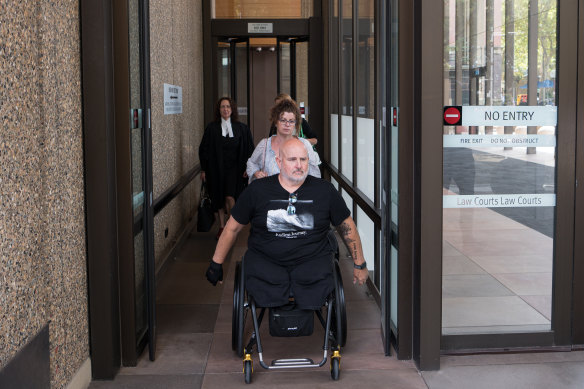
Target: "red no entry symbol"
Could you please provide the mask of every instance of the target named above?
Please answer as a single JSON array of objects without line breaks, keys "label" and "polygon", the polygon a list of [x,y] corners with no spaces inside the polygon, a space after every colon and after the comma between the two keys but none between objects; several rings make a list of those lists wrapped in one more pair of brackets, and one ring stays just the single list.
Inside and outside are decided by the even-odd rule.
[{"label": "red no entry symbol", "polygon": [[444,121],[444,125],[461,125],[462,119],[462,107],[460,106],[446,106],[448,107],[444,107],[444,113],[443,117]]}]

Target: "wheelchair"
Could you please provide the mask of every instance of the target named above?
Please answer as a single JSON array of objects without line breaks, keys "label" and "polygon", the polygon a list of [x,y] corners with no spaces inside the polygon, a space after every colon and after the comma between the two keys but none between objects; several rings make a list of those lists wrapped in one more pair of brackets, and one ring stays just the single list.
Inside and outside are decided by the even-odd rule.
[{"label": "wheelchair", "polygon": [[[340,349],[345,346],[347,335],[347,323],[344,290],[338,260],[338,247],[335,237],[330,233],[328,238],[336,248],[335,253],[331,260],[334,289],[327,297],[323,306],[320,310],[309,311],[309,317],[313,324],[315,315],[324,329],[323,356],[321,361],[316,363],[310,358],[276,359],[269,365],[264,361],[262,345],[260,334],[260,327],[265,314],[266,308],[257,306],[252,296],[248,294],[245,288],[244,262],[245,256],[235,266],[232,321],[232,348],[239,357],[243,357],[243,370],[246,385],[251,383],[253,368],[252,351],[256,346],[260,365],[265,369],[317,368],[325,365],[330,351],[330,372],[332,380],[338,380],[340,375]],[[248,342],[244,348],[245,326],[249,315],[253,323],[253,330]],[[298,328],[294,325],[294,330],[298,330],[299,335],[291,334],[281,335],[273,334],[270,326],[270,336],[302,336],[302,328]]]}]

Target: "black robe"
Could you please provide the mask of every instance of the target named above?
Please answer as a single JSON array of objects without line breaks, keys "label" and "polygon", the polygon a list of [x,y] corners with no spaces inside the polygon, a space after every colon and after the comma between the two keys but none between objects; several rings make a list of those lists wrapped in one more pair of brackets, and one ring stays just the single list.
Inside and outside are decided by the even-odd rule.
[{"label": "black robe", "polygon": [[[225,202],[225,195],[221,183],[221,178],[224,174],[223,170],[223,154],[221,122],[212,122],[207,125],[199,149],[199,157],[202,171],[204,171],[206,176],[207,189],[209,193],[213,207],[215,211],[223,207]],[[243,123],[231,121],[231,126],[235,137],[239,136],[240,141],[238,147],[237,163],[238,169],[238,176],[236,186],[236,199],[246,186],[248,182],[248,178],[242,176],[246,170],[246,164],[254,149],[253,141],[253,137],[247,125]]]}]

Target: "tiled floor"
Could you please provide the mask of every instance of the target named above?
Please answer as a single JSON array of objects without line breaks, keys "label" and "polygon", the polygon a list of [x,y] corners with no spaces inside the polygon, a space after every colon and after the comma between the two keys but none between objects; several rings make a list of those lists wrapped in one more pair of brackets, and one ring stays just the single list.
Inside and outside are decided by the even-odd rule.
[{"label": "tiled floor", "polygon": [[[234,263],[245,252],[247,232],[241,234],[231,254],[223,284],[213,288],[204,278],[204,270],[215,246],[214,231],[203,234],[192,232],[159,283],[157,312],[158,322],[157,359],[149,362],[146,351],[137,366],[122,368],[114,381],[92,381],[90,389],[159,389],[240,388],[245,385],[242,370],[242,361],[231,351],[232,278]],[[464,356],[442,356],[441,371],[419,373],[412,361],[398,361],[394,356],[386,357],[382,349],[379,325],[380,310],[364,288],[353,286],[350,282],[351,266],[343,251],[341,262],[345,283],[348,317],[348,341],[343,351],[340,381],[331,381],[328,366],[312,370],[286,371],[267,371],[260,367],[255,354],[254,359],[255,370],[251,387],[262,388],[372,388],[413,389],[550,388],[584,388],[584,352],[546,353]],[[316,331],[312,337],[283,339],[264,336],[264,359],[268,361],[285,356],[290,353],[319,360],[321,356],[322,331]],[[462,269],[468,274],[486,274],[477,264],[452,265],[455,275]]]},{"label": "tiled floor", "polygon": [[[384,355],[380,333],[380,312],[373,298],[369,295],[364,287],[355,286],[351,283],[352,275],[351,263],[343,250],[341,257],[342,270],[345,283],[346,304],[348,313],[348,342],[342,353],[341,381],[331,381],[328,363],[321,368],[278,371],[267,371],[259,365],[257,354],[254,354],[254,372],[252,378],[252,387],[265,388],[281,387],[286,388],[353,388],[364,383],[370,388],[386,388],[388,380],[395,382],[393,388],[427,388],[411,361],[402,362]],[[245,385],[242,370],[242,360],[231,351],[231,321],[233,277],[227,277],[224,287],[224,293],[215,329],[214,337],[205,372],[202,388],[233,388]],[[316,322],[313,336],[294,338],[272,338],[267,332],[267,326],[263,326],[262,338],[264,360],[268,365],[272,359],[292,357],[307,357],[319,362],[323,358],[322,343],[324,338],[322,330]],[[233,253],[229,268],[232,275],[234,266],[234,258],[239,258],[243,251]]]},{"label": "tiled floor", "polygon": [[[220,388],[225,389],[245,386],[241,360],[231,349],[231,326],[233,287],[233,274],[235,263],[245,252],[248,231],[244,229],[230,254],[230,260],[225,266],[224,284],[213,287],[205,280],[204,273],[215,246],[214,231],[204,234],[192,232],[158,284],[157,295],[157,359],[149,362],[146,351],[136,367],[124,367],[113,381],[92,381],[90,389],[117,388]],[[398,361],[394,356],[385,357],[382,345],[380,326],[380,311],[373,298],[364,287],[352,285],[352,265],[341,245],[341,267],[345,284],[346,305],[348,313],[348,344],[342,349],[341,378],[338,382],[330,379],[329,363],[320,368],[279,371],[267,371],[259,365],[257,353],[253,355],[254,360],[253,387],[264,388],[352,388],[362,385],[372,388],[387,388],[390,381],[392,388],[427,388],[412,361]],[[288,357],[307,357],[319,362],[322,358],[323,330],[316,321],[314,334],[310,337],[288,338],[273,338],[263,333],[264,360],[269,364],[272,359]]]},{"label": "tiled floor", "polygon": [[[485,208],[468,209],[445,209],[443,216],[443,334],[460,334],[537,331],[550,329],[553,240],[548,236],[512,219],[509,215]],[[267,371],[260,367],[255,353],[252,386],[260,388],[428,388],[432,389],[553,388],[584,388],[584,352],[529,353],[453,356],[441,356],[441,370],[433,372],[418,372],[413,361],[400,361],[384,355],[380,333],[380,310],[365,288],[350,285],[352,269],[343,249],[340,264],[344,275],[348,324],[348,342],[342,353],[341,377],[339,381],[331,381],[328,366],[310,370]],[[213,288],[204,278],[204,272],[215,247],[215,229],[208,233],[191,233],[159,282],[157,293],[158,342],[156,360],[150,363],[145,352],[136,367],[124,367],[113,381],[93,381],[89,388],[214,388],[231,389],[245,385],[241,361],[231,349],[231,325],[234,265],[246,249],[247,230],[240,235],[225,267],[225,282]],[[322,358],[322,330],[315,330],[314,336],[297,338],[273,338],[263,333],[264,359],[268,364],[273,359],[285,357],[309,357],[316,361]],[[509,157],[553,167],[553,153],[545,152],[526,156],[523,149],[516,148],[510,152],[477,153],[480,161],[475,188],[491,191],[485,180],[491,179],[492,162],[500,162]]]},{"label": "tiled floor", "polygon": [[546,236],[507,217],[487,208],[472,208],[470,209],[444,209],[443,256],[443,334],[490,333],[549,330],[551,313],[552,271],[552,258],[553,240]]},{"label": "tiled floor", "polygon": [[584,387],[584,352],[563,352],[558,353],[541,353],[494,355],[446,356],[441,358],[441,371],[423,372],[422,376],[430,389],[461,389],[465,388],[484,389],[575,389]]}]

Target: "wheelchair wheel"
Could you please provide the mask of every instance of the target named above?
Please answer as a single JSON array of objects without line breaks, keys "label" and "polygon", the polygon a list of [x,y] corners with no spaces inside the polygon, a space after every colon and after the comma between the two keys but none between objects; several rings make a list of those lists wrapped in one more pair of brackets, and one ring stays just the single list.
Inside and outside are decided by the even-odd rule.
[{"label": "wheelchair wheel", "polygon": [[243,280],[242,264],[239,260],[236,264],[234,280],[233,304],[232,319],[232,349],[236,352],[239,357],[243,357],[243,344],[244,322],[244,298],[245,290]]},{"label": "wheelchair wheel", "polygon": [[340,359],[337,357],[332,357],[331,360],[330,371],[331,369],[331,378],[335,381],[339,379],[340,373]]},{"label": "wheelchair wheel", "polygon": [[251,382],[252,370],[252,365],[251,361],[246,361],[248,360],[244,361],[244,368],[245,382],[246,384],[250,384]]},{"label": "wheelchair wheel", "polygon": [[339,347],[345,347],[347,336],[347,321],[344,289],[338,262],[335,261],[334,266],[335,294],[335,300],[332,309],[332,316],[334,320],[332,327],[333,334]]}]

